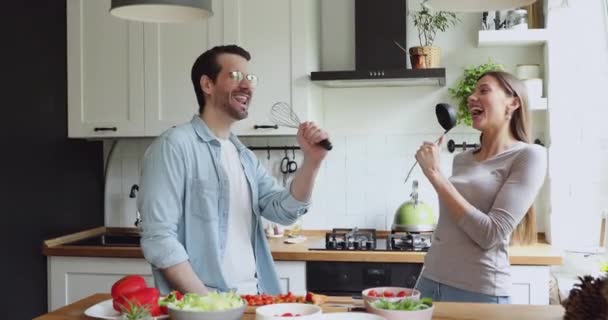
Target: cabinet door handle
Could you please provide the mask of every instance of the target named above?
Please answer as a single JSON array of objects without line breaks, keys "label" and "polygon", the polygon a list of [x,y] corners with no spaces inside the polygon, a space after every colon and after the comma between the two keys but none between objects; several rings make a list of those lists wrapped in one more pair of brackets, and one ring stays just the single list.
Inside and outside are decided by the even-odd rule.
[{"label": "cabinet door handle", "polygon": [[254,128],[255,130],[260,129],[278,129],[278,125],[254,125]]},{"label": "cabinet door handle", "polygon": [[112,131],[116,132],[117,131],[117,127],[95,127],[94,130],[95,132],[102,131]]}]

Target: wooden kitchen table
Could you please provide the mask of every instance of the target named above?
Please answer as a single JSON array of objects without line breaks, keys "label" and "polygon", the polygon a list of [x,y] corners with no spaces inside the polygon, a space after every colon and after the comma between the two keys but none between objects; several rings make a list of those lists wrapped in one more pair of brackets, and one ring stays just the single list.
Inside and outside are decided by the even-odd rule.
[{"label": "wooden kitchen table", "polygon": [[[505,305],[462,303],[445,303],[437,302],[433,318],[435,320],[510,320],[514,319],[523,320],[557,320],[563,318],[564,310],[561,306]],[[42,316],[36,318],[33,320],[79,320],[92,319],[84,315],[84,310],[97,303],[110,298],[110,294],[96,294]],[[250,313],[243,316],[242,320],[254,320],[255,315]],[[339,308],[332,308],[332,311],[340,311]]]}]

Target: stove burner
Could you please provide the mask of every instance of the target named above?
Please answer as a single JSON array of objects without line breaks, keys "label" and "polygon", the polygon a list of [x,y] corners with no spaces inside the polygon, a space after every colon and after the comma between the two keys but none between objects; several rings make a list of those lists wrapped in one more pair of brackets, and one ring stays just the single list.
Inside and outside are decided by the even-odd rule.
[{"label": "stove burner", "polygon": [[404,251],[427,251],[431,245],[431,241],[432,233],[420,233],[398,232],[393,231],[390,235],[387,236],[387,250]]},{"label": "stove burner", "polygon": [[376,229],[362,229],[356,228],[350,229],[346,228],[335,228],[330,232],[326,233],[325,248],[331,250],[358,250],[363,251],[376,249]]}]

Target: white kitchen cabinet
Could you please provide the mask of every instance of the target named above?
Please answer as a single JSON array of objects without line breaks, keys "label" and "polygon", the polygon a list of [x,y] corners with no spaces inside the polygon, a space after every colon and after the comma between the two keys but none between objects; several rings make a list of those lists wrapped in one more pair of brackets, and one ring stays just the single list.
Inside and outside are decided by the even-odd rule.
[{"label": "white kitchen cabinet", "polygon": [[145,97],[146,105],[145,122],[145,136],[157,136],[170,127],[189,121],[198,111],[198,104],[191,80],[191,68],[197,57],[205,51],[222,42],[219,37],[220,25],[223,1],[213,1],[214,16],[210,19],[206,19],[187,24],[144,24]]},{"label": "white kitchen cabinet", "polygon": [[512,283],[513,283],[511,301],[512,304],[524,304],[549,305],[550,278],[550,266],[527,266],[519,265],[511,267]]},{"label": "white kitchen cabinet", "polygon": [[238,135],[275,135],[296,134],[296,129],[279,127],[278,129],[255,129],[254,125],[272,125],[269,116],[271,106],[277,102],[285,102],[291,105],[301,120],[312,120],[320,123],[320,90],[311,84],[309,77],[311,71],[319,70],[319,27],[318,0],[226,0],[224,6],[227,13],[224,19],[224,43],[237,43],[251,53],[250,72],[258,75],[259,81],[250,105],[249,117],[236,123],[233,131]]},{"label": "white kitchen cabinet", "polygon": [[144,134],[144,95],[143,24],[117,19],[109,14],[110,0],[101,1],[67,0],[67,20],[68,96],[68,137],[95,137],[140,136]]},{"label": "white kitchen cabinet", "polygon": [[85,1],[81,0],[67,0],[68,26],[68,91],[69,137],[77,138],[157,136],[170,127],[188,121],[199,110],[190,77],[191,65],[200,54],[215,45],[237,43],[252,54],[251,71],[261,78],[252,100],[249,118],[236,124],[235,133],[239,135],[274,135],[295,134],[295,129],[254,129],[254,125],[271,125],[268,116],[271,105],[280,101],[289,103],[303,120],[321,120],[320,90],[311,85],[308,75],[311,71],[319,69],[318,38],[318,0],[237,0],[213,1],[214,14],[211,18],[187,24],[160,24],[129,22],[113,17],[109,12],[110,0]]},{"label": "white kitchen cabinet", "polygon": [[306,288],[306,263],[303,261],[275,261],[276,270],[278,275],[281,286],[281,290],[284,294],[290,291],[295,295],[305,295],[307,291]]},{"label": "white kitchen cabinet", "polygon": [[110,293],[111,287],[114,283],[125,275],[134,274],[143,276],[150,287],[154,284],[150,265],[143,259],[115,258],[80,257],[72,257],[50,256],[47,263],[48,273],[48,307],[50,311],[97,293]]},{"label": "white kitchen cabinet", "polygon": [[69,137],[75,138],[156,136],[172,126],[186,122],[199,110],[190,77],[191,67],[195,59],[204,51],[222,42],[220,38],[223,1],[213,1],[213,7],[218,13],[211,18],[187,24],[162,24],[129,22],[116,18],[109,13],[110,0],[87,1],[81,0],[67,0],[68,29],[68,91]]}]

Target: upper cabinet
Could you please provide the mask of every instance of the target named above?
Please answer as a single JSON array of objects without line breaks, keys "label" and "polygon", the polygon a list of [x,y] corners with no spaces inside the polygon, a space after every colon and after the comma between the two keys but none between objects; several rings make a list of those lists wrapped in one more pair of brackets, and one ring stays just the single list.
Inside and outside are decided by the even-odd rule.
[{"label": "upper cabinet", "polygon": [[68,46],[67,50],[68,66],[68,137],[140,136],[145,134],[144,121],[144,93],[143,24],[124,21],[115,18],[109,14],[110,1],[101,1],[67,0],[67,24]]},{"label": "upper cabinet", "polygon": [[116,18],[109,13],[110,0],[67,0],[68,26],[68,91],[69,137],[79,138],[128,137],[157,136],[170,127],[186,122],[197,112],[198,107],[190,76],[191,67],[195,59],[204,51],[216,45],[236,43],[251,53],[250,71],[258,75],[260,79],[252,100],[248,119],[238,122],[233,130],[239,135],[270,135],[295,134],[295,130],[286,128],[254,129],[260,125],[270,125],[269,112],[272,104],[280,101],[289,103],[303,120],[318,120],[320,103],[317,89],[311,87],[308,73],[319,68],[318,31],[318,0],[235,0],[213,1],[214,14],[211,18],[188,24],[159,24],[130,22]]},{"label": "upper cabinet", "polygon": [[311,120],[320,121],[320,99],[317,99],[318,90],[312,87],[308,74],[319,67],[319,41],[318,0],[225,0],[224,41],[228,43],[237,43],[251,53],[250,71],[260,78],[251,102],[248,118],[237,122],[234,127],[234,132],[239,135],[276,135],[295,134],[297,130],[283,127],[273,128],[264,128],[274,126],[269,117],[271,106],[278,102],[289,103],[302,121]]},{"label": "upper cabinet", "polygon": [[[146,136],[157,136],[170,127],[189,121],[194,114],[198,113],[198,106],[191,79],[191,67],[198,56],[208,49],[220,43],[218,28],[217,24],[222,18],[215,17],[187,24],[154,24],[146,23],[144,27],[145,95],[145,130]],[[215,11],[217,6],[221,5],[221,1],[213,3]]]}]

